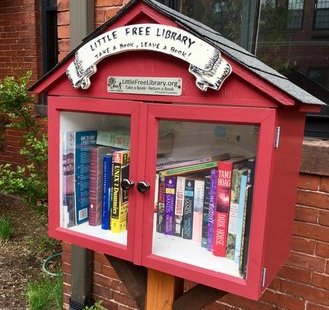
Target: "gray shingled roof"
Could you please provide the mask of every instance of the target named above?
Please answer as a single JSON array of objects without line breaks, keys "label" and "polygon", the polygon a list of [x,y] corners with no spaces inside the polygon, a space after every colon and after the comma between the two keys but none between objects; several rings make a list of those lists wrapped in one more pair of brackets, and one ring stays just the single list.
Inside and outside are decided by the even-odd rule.
[{"label": "gray shingled roof", "polygon": [[35,84],[30,88],[32,89],[54,71],[59,66],[72,57],[74,57],[74,53],[87,42],[91,40],[103,32],[126,12],[131,7],[136,4],[136,2],[141,1],[147,4],[156,10],[172,19],[183,28],[204,40],[243,66],[247,68],[262,78],[302,103],[320,105],[325,105],[325,103],[315,97],[293,83],[291,82],[284,76],[258,59],[252,54],[233,42],[225,38],[219,33],[205,25],[174,10],[154,0],[131,0],[128,4],[121,9],[116,16],[103,24],[83,40],[79,46],[72,51],[54,68]]}]

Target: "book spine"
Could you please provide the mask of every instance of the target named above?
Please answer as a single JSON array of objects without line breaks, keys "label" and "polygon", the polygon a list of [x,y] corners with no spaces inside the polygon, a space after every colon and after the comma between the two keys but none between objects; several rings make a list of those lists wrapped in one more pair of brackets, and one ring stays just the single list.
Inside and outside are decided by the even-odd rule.
[{"label": "book spine", "polygon": [[228,227],[229,214],[230,200],[231,189],[232,169],[232,162],[226,161],[219,162],[218,169],[218,176],[217,199],[217,203],[215,215],[214,235],[213,248],[213,254],[216,256],[220,256],[224,257],[226,254],[227,237]]},{"label": "book spine", "polygon": [[63,194],[63,227],[71,227],[75,225],[75,178],[75,165],[74,161],[75,143],[75,132],[69,131],[64,133],[63,138],[63,151],[62,160]]},{"label": "book spine", "polygon": [[98,225],[97,220],[97,216],[96,212],[98,200],[98,178],[99,176],[97,164],[97,159],[98,151],[97,147],[93,147],[90,151],[90,168],[89,189],[89,206],[88,215],[89,213],[88,219],[89,225],[94,226]]},{"label": "book spine", "polygon": [[244,231],[246,213],[247,199],[246,201],[247,195],[247,175],[243,174],[241,176],[240,185],[240,189],[239,200],[237,218],[237,228],[235,242],[234,257],[234,261],[239,267],[240,263],[241,254],[240,252],[243,247],[241,243],[242,243]]},{"label": "book spine", "polygon": [[210,185],[209,204],[208,225],[208,235],[207,250],[212,251],[213,246],[214,226],[215,220],[215,216],[217,201],[217,193],[218,175],[218,171],[217,169],[213,169],[211,170],[210,181]]},{"label": "book spine", "polygon": [[255,158],[248,160],[247,179],[247,184],[246,211],[244,227],[243,236],[243,240],[241,244],[240,257],[240,263],[239,270],[242,277],[246,279],[247,269],[247,264],[249,245],[249,236],[250,232],[251,218],[253,198],[253,188],[255,173]]},{"label": "book spine", "polygon": [[164,233],[168,235],[174,235],[175,229],[175,213],[176,181],[176,177],[172,176],[168,177],[165,177],[165,210],[164,208],[165,216],[164,220],[165,224]]},{"label": "book spine", "polygon": [[181,237],[182,235],[182,222],[183,218],[184,202],[184,197],[185,181],[185,177],[179,176],[177,178],[176,191],[175,212],[175,229],[174,234],[177,236]]},{"label": "book spine", "polygon": [[165,177],[163,177],[159,176],[159,181],[158,200],[157,206],[156,223],[156,231],[160,233],[164,233],[164,214],[165,190]]},{"label": "book spine", "polygon": [[202,180],[195,180],[194,189],[194,196],[193,217],[193,222],[192,239],[193,241],[199,243],[201,246],[202,228],[202,220],[203,214],[202,214],[204,199],[204,181]]},{"label": "book spine", "polygon": [[183,227],[183,234],[182,234],[184,239],[192,239],[193,229],[193,220],[194,198],[194,180],[190,179],[186,179],[185,182],[184,200]]},{"label": "book spine", "polygon": [[204,196],[202,222],[202,231],[201,246],[205,248],[209,247],[208,246],[208,224],[209,214],[210,194],[210,176],[206,176],[204,182]]},{"label": "book spine", "polygon": [[227,243],[226,252],[226,257],[229,259],[234,260],[235,254],[235,249],[237,229],[238,214],[239,202],[239,197],[241,181],[241,171],[238,169],[234,169],[232,175],[232,179],[231,194],[229,214],[228,231]]},{"label": "book spine", "polygon": [[88,221],[89,197],[89,188],[90,166],[90,150],[92,146],[96,144],[96,139],[97,131],[82,131],[80,132],[76,132],[76,139],[75,162],[75,189],[76,193],[75,197],[76,219],[76,224],[80,224],[84,222]]},{"label": "book spine", "polygon": [[114,131],[98,131],[97,140],[97,144],[109,146],[117,148],[126,149],[128,150],[130,147],[130,135],[129,131],[118,131],[112,130]]},{"label": "book spine", "polygon": [[115,233],[119,233],[124,231],[127,227],[128,199],[128,191],[121,189],[121,182],[123,178],[128,178],[129,172],[129,151],[116,151],[113,153],[112,176],[112,183],[113,187],[112,191],[113,195],[112,195],[111,218],[111,231]]},{"label": "book spine", "polygon": [[101,223],[102,221],[101,227],[105,230],[109,230],[111,226],[110,220],[111,192],[112,185],[111,185],[112,163],[112,154],[108,154],[103,156],[103,181],[102,202],[102,218]]},{"label": "book spine", "polygon": [[160,173],[162,176],[166,176],[177,175],[183,174],[196,172],[213,168],[218,166],[218,161],[212,161],[210,162],[200,163],[198,164],[180,167],[166,170],[160,171]]}]

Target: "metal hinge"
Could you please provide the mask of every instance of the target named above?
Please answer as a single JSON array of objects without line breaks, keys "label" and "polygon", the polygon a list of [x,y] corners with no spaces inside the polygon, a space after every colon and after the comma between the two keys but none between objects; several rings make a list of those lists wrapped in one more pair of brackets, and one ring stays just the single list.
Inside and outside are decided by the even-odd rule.
[{"label": "metal hinge", "polygon": [[279,147],[280,140],[281,128],[282,127],[276,127],[275,140],[274,147],[277,148]]},{"label": "metal hinge", "polygon": [[267,268],[264,267],[262,270],[262,287],[265,287],[266,283],[266,278]]}]

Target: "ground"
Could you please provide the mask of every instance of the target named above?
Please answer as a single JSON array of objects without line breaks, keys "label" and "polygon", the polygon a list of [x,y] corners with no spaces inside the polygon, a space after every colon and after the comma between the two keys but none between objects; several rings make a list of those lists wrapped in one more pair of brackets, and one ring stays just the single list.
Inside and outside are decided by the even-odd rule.
[{"label": "ground", "polygon": [[10,219],[14,229],[11,239],[6,244],[0,244],[0,310],[21,310],[28,309],[26,294],[26,286],[27,282],[38,278],[42,272],[41,267],[43,259],[40,252],[40,236],[46,236],[46,228],[45,221],[41,221],[39,215],[29,207],[25,206],[20,199],[10,196],[5,196],[0,193],[0,215]]}]

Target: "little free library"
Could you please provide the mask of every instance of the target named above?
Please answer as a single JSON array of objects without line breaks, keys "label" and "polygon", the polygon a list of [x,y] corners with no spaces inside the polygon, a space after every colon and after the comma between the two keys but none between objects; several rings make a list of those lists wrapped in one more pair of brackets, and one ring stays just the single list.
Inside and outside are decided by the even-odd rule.
[{"label": "little free library", "polygon": [[286,78],[260,61],[253,55],[209,28],[153,0],[133,0],[114,17],[92,33],[58,65],[31,88],[36,93],[48,93],[49,142],[49,236],[145,267],[230,293],[257,300],[289,256],[300,158],[306,113],[319,111],[322,102],[293,84]]}]

